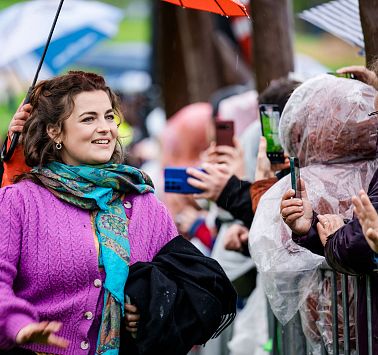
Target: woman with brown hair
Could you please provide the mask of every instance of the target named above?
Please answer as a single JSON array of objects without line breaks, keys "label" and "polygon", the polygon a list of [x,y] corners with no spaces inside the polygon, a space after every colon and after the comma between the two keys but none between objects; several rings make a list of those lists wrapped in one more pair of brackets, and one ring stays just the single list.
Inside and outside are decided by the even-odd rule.
[{"label": "woman with brown hair", "polygon": [[154,195],[152,181],[142,171],[123,164],[118,140],[117,122],[121,115],[117,99],[100,75],[82,72],[70,72],[65,75],[41,82],[32,91],[30,114],[22,131],[25,162],[32,170],[18,177],[15,184],[0,189],[0,219],[3,223],[0,238],[0,349],[9,350],[6,354],[97,354],[118,354],[122,341],[121,334],[124,328],[134,334],[139,327],[139,311],[134,305],[126,304],[125,287],[131,266],[137,262],[148,263],[177,236],[177,230],[167,209]]}]

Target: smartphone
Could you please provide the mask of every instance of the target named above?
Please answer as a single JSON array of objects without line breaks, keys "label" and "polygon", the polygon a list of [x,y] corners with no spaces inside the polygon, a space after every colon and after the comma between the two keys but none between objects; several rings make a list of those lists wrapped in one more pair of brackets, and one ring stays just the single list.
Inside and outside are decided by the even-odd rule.
[{"label": "smartphone", "polygon": [[[202,193],[203,191],[192,186],[188,184],[187,179],[190,177],[195,178],[192,176],[187,174],[186,167],[166,167],[164,170],[164,192],[183,194],[191,194]],[[203,171],[203,169],[198,168],[198,170]]]},{"label": "smartphone", "polygon": [[216,140],[216,145],[221,145],[234,146],[233,140],[234,134],[234,121],[229,120],[225,121],[220,120],[216,120],[215,122]]},{"label": "smartphone", "polygon": [[326,73],[337,77],[351,79],[355,79],[355,75],[352,73],[340,73],[332,72],[328,72]]},{"label": "smartphone", "polygon": [[262,135],[266,138],[267,144],[267,155],[269,159],[272,163],[282,163],[285,161],[284,150],[280,142],[279,137],[279,133],[278,129],[279,127],[280,113],[278,105],[266,104],[259,105],[260,116],[262,131]]},{"label": "smartphone", "polygon": [[301,198],[301,193],[298,187],[300,176],[300,169],[299,162],[298,158],[294,157],[291,157],[289,158],[290,164],[291,184],[292,188],[295,192],[295,197],[297,198]]}]

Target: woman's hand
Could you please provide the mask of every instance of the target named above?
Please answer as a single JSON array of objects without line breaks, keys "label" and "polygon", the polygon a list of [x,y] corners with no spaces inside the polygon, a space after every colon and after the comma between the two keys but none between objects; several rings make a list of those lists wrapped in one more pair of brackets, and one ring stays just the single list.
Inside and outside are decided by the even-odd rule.
[{"label": "woman's hand", "polygon": [[358,197],[353,195],[352,200],[353,205],[354,203],[354,211],[361,225],[363,233],[369,245],[374,252],[378,254],[378,215],[368,196],[365,191],[361,190]]},{"label": "woman's hand", "polygon": [[140,317],[140,315],[136,306],[131,304],[126,303],[125,306],[125,318],[126,330],[131,333],[132,336],[135,337],[138,329],[138,324]]},{"label": "woman's hand", "polygon": [[289,160],[286,155],[284,163],[271,164],[271,163],[267,155],[267,142],[265,137],[260,137],[259,149],[258,151],[255,176],[255,181],[263,180],[275,177],[275,172],[278,171],[289,168],[290,164]]},{"label": "woman's hand", "polygon": [[342,217],[338,215],[330,214],[327,214],[323,215],[318,215],[318,219],[319,221],[317,224],[317,228],[318,234],[323,246],[325,246],[326,243],[330,235],[334,234],[338,229],[344,225],[344,221]]},{"label": "woman's hand", "polygon": [[177,226],[179,233],[184,235],[187,236],[193,224],[198,218],[202,217],[202,212],[189,205],[187,205],[182,209],[180,213],[176,214],[175,218],[175,222]]},{"label": "woman's hand", "polygon": [[40,344],[44,344],[52,346],[56,346],[62,348],[67,348],[69,344],[69,341],[61,337],[54,335],[62,328],[62,323],[53,321],[44,321],[39,323],[32,323],[26,326],[19,331],[16,337],[16,343],[19,345],[33,343]]},{"label": "woman's hand", "polygon": [[244,246],[248,243],[248,239],[249,231],[246,227],[238,224],[234,224],[225,232],[224,241],[224,246],[226,250],[239,251],[243,251],[243,246]]},{"label": "woman's hand", "polygon": [[213,164],[223,164],[227,166],[231,175],[236,175],[240,180],[245,176],[245,172],[244,153],[242,148],[240,144],[236,138],[234,138],[234,147],[228,146],[216,146],[213,142],[210,146],[202,155],[201,157],[204,163]]},{"label": "woman's hand", "polygon": [[356,79],[357,79],[367,84],[373,86],[377,91],[378,89],[378,78],[376,74],[372,71],[363,66],[347,66],[349,67],[344,67],[337,70],[337,73],[343,74],[346,73],[351,73],[355,75]]},{"label": "woman's hand", "polygon": [[302,198],[294,198],[296,192],[292,189],[288,190],[283,196],[282,198],[280,207],[281,215],[284,221],[290,228],[294,233],[299,235],[303,235],[307,234],[311,227],[313,215],[312,205],[308,199],[303,179],[299,179],[298,188],[300,190]]},{"label": "woman's hand", "polygon": [[31,104],[22,105],[24,104],[22,103],[21,103],[13,117],[9,125],[9,130],[10,138],[16,132],[17,132],[21,133],[25,124],[26,120],[29,118],[32,108]]},{"label": "woman's hand", "polygon": [[232,175],[229,168],[224,164],[213,164],[203,163],[202,168],[207,172],[203,172],[197,169],[193,168],[189,168],[185,171],[194,178],[188,178],[187,182],[192,186],[197,188],[203,190],[203,193],[195,194],[193,196],[194,198],[199,199],[204,198],[216,202],[222,192],[228,181]]}]

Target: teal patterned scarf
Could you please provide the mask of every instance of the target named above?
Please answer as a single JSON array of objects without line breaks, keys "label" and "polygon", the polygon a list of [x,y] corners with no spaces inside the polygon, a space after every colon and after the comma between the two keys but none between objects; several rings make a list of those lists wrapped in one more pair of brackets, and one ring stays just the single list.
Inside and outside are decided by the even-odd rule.
[{"label": "teal patterned scarf", "polygon": [[92,166],[70,166],[57,162],[53,162],[42,168],[35,168],[31,171],[40,181],[47,188],[59,198],[69,203],[92,212],[92,217],[95,222],[95,230],[100,246],[99,265],[104,267],[106,275],[104,286],[105,290],[101,325],[99,332],[96,354],[116,355],[119,353],[121,320],[124,315],[124,287],[129,273],[130,247],[128,237],[128,224],[127,217],[120,198],[123,194],[132,192],[140,193],[153,192],[153,185],[149,177],[139,170],[129,166],[111,163]]}]

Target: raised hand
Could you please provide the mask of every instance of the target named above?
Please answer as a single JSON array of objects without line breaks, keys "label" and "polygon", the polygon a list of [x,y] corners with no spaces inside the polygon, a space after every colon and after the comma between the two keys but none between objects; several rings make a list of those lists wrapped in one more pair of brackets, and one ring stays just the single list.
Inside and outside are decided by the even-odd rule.
[{"label": "raised hand", "polygon": [[239,251],[243,251],[243,247],[247,244],[248,240],[249,230],[244,226],[237,224],[233,224],[226,232],[224,238],[224,246],[226,250]]},{"label": "raised hand", "polygon": [[257,158],[255,177],[255,181],[264,180],[270,178],[275,177],[275,172],[285,169],[290,167],[289,159],[286,155],[284,163],[272,164],[269,159],[267,155],[267,142],[265,137],[260,137],[259,148]]},{"label": "raised hand", "polygon": [[9,132],[11,137],[15,132],[17,132],[21,133],[25,124],[26,120],[29,118],[32,108],[33,107],[29,104],[23,105],[23,103],[21,103],[13,117],[9,125]]},{"label": "raised hand", "polygon": [[378,253],[378,215],[368,196],[365,191],[361,190],[358,195],[352,197],[352,202],[354,205],[354,211],[361,225],[363,233],[369,245],[374,252]]},{"label": "raised hand", "polygon": [[363,66],[347,66],[349,67],[344,67],[337,70],[337,73],[343,74],[346,73],[350,73],[354,74],[357,79],[367,84],[373,86],[377,91],[378,89],[378,78],[376,74],[372,71]]},{"label": "raised hand", "polygon": [[204,172],[194,168],[188,168],[186,172],[194,178],[188,178],[188,183],[192,186],[200,189],[204,191],[203,193],[195,194],[192,196],[195,198],[201,198],[208,199],[215,202],[217,201],[221,193],[232,175],[229,168],[224,164],[213,164],[203,163],[202,168],[206,171]]},{"label": "raised hand", "polygon": [[62,323],[54,321],[44,321],[37,323],[32,323],[26,326],[19,331],[16,337],[16,342],[18,345],[34,343],[39,344],[43,344],[60,347],[61,348],[67,348],[69,344],[68,340],[65,339],[54,334],[62,328]]}]

